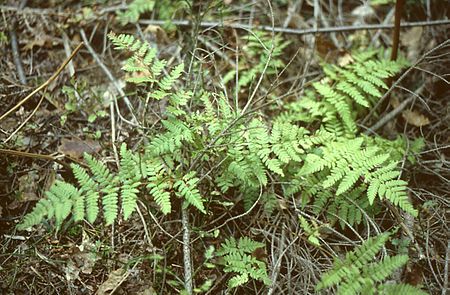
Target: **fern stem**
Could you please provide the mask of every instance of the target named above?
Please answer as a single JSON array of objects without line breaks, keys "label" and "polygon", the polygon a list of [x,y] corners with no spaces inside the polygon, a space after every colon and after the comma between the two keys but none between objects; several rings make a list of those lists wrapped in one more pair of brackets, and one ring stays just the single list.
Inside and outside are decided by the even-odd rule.
[{"label": "fern stem", "polygon": [[182,208],[182,216],[183,238],[183,251],[184,269],[184,273],[185,289],[188,294],[193,294],[192,275],[192,266],[190,246],[190,232],[189,225],[188,208]]}]

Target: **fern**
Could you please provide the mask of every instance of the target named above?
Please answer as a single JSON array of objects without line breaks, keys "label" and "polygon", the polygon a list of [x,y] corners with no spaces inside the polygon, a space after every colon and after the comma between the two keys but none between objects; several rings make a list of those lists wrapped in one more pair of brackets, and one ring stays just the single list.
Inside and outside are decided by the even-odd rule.
[{"label": "fern", "polygon": [[254,241],[247,237],[240,238],[237,242],[234,237],[232,237],[221,244],[221,248],[217,251],[217,255],[222,257],[224,261],[224,271],[234,273],[234,275],[228,282],[228,286],[231,288],[235,288],[244,284],[247,283],[250,278],[256,280],[260,281],[267,285],[270,284],[270,280],[267,274],[266,265],[264,262],[259,260],[251,255],[257,249],[264,247],[264,244]]},{"label": "fern", "polygon": [[380,199],[387,199],[400,208],[417,217],[417,212],[410,203],[406,195],[407,183],[404,181],[395,179],[399,176],[400,172],[396,170],[397,163],[388,161],[390,154],[380,153],[379,148],[375,146],[363,147],[364,138],[356,138],[352,140],[344,140],[328,143],[321,150],[322,156],[314,154],[308,154],[305,159],[305,163],[300,172],[301,176],[324,171],[328,174],[322,183],[322,188],[329,188],[336,185],[336,195],[340,195],[346,192],[357,184],[361,179],[363,183],[368,183],[367,197],[371,205],[377,195]]},{"label": "fern", "polygon": [[[98,201],[99,197],[98,186],[96,182],[89,176],[85,169],[75,164],[71,164],[72,170],[81,187],[81,191],[85,197],[86,218],[89,223],[94,223],[97,218],[99,211]],[[75,221],[81,220],[85,217],[80,214],[78,217],[74,217]]]},{"label": "fern", "polygon": [[406,63],[402,58],[397,61],[367,59],[376,54],[376,51],[369,51],[365,53],[355,53],[352,55],[355,61],[343,67],[339,67],[332,65],[324,65],[323,67],[326,77],[319,82],[313,83],[314,91],[309,90],[305,92],[304,97],[296,102],[289,104],[285,107],[288,113],[284,115],[285,119],[292,121],[304,121],[306,122],[321,121],[325,129],[333,133],[338,137],[354,137],[357,131],[355,114],[358,114],[358,108],[370,108],[382,95],[382,91],[387,88],[383,79],[391,77],[400,71]]},{"label": "fern", "polygon": [[[111,31],[108,35],[108,37],[114,45],[116,50],[125,50],[131,52],[132,56],[125,61],[125,65],[121,69],[132,74],[132,77],[128,78],[127,81],[135,84],[150,83],[154,90],[149,93],[149,97],[155,99],[160,100],[175,93],[174,86],[182,74],[183,73],[184,65],[180,64],[173,68],[168,75],[161,77],[163,71],[166,67],[166,60],[157,60],[157,52],[156,48],[152,47],[146,42],[142,42],[130,35],[124,34],[117,35]],[[175,97],[182,97],[184,93],[179,93],[172,99],[173,103],[178,101]]]},{"label": "fern", "polygon": [[[408,261],[407,255],[387,256],[381,261],[377,262],[371,262],[389,238],[390,233],[386,232],[374,238],[370,238],[353,251],[347,253],[345,259],[336,258],[332,269],[326,273],[322,275],[320,283],[316,287],[317,291],[337,285],[338,289],[337,294],[375,294],[376,290],[384,292],[392,288],[393,285],[383,284],[384,280],[388,278],[395,270],[401,267]],[[407,286],[403,290],[414,290],[413,294],[427,294],[411,286]],[[395,285],[400,287],[408,285]]]},{"label": "fern", "polygon": [[141,14],[154,10],[155,2],[154,0],[133,0],[128,6],[125,12],[118,12],[117,15],[122,25],[125,25],[129,23],[134,23],[138,21]]},{"label": "fern", "polygon": [[163,214],[167,214],[171,212],[170,189],[171,189],[168,177],[165,174],[165,169],[164,165],[160,162],[155,160],[151,161],[151,160],[146,163],[145,171],[147,178],[149,182],[146,187],[155,200],[156,204],[160,207],[160,209]]}]

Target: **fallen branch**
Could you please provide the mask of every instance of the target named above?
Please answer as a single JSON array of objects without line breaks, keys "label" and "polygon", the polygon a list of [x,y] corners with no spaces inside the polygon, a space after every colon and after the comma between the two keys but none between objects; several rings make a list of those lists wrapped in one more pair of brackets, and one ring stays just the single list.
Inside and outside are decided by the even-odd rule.
[{"label": "fallen branch", "polygon": [[[352,31],[367,30],[394,29],[394,24],[372,24],[353,26],[345,26],[321,28],[299,29],[293,29],[289,28],[266,26],[268,25],[255,26],[238,23],[228,22],[211,22],[205,21],[198,24],[200,27],[207,28],[219,27],[236,29],[247,30],[260,30],[288,34],[302,35],[311,34],[328,33]],[[450,20],[436,20],[434,21],[406,22],[400,25],[401,28],[446,25],[450,24]],[[165,20],[140,20],[139,23],[145,25],[164,25],[168,22]],[[171,20],[171,24],[178,26],[193,26],[192,22],[188,20]]]}]

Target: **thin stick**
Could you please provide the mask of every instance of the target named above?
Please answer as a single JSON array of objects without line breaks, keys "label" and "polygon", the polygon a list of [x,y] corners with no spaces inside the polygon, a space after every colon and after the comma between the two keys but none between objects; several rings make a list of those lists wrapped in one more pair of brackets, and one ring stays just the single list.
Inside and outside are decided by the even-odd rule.
[{"label": "thin stick", "polygon": [[46,91],[44,93],[36,106],[33,110],[31,114],[14,130],[11,134],[3,143],[7,143],[9,141],[21,130],[34,115],[39,108],[41,104],[44,99]]},{"label": "thin stick", "polygon": [[[285,28],[281,27],[261,26],[251,26],[244,24],[228,22],[205,22],[200,22],[199,26],[205,28],[220,27],[237,29],[248,30],[256,30],[273,31],[279,33],[300,35],[324,33],[343,32],[348,31],[371,30],[392,29],[396,26],[393,24],[371,24],[355,26],[346,26],[322,28],[298,29]],[[436,20],[433,21],[407,22],[399,25],[402,28],[414,27],[433,26],[446,25],[450,24],[450,20]],[[140,20],[139,23],[145,25],[163,25],[167,22],[164,20]],[[171,23],[178,26],[192,26],[191,22],[187,20],[172,20]]]},{"label": "thin stick", "polygon": [[53,156],[44,154],[40,154],[25,152],[7,149],[0,148],[0,154],[4,154],[16,156],[32,158],[39,159],[47,160],[56,162],[62,165],[67,168],[71,168],[69,167],[71,166],[64,162]]},{"label": "thin stick", "polygon": [[66,66],[73,58],[81,48],[82,47],[84,43],[82,41],[67,59],[60,66],[54,74],[45,82],[38,87],[21,101],[8,111],[0,117],[0,121],[1,121],[10,114],[16,110],[27,101],[37,93],[41,90],[45,88],[57,78],[57,77]]},{"label": "thin stick", "polygon": [[444,284],[441,295],[445,295],[448,289],[449,271],[450,253],[450,240],[448,240],[447,243],[447,247],[444,268]]},{"label": "thin stick", "polygon": [[19,79],[19,80],[24,86],[27,83],[20,57],[20,56],[17,39],[17,35],[13,27],[10,31],[11,46],[14,63],[16,67],[17,72]]}]

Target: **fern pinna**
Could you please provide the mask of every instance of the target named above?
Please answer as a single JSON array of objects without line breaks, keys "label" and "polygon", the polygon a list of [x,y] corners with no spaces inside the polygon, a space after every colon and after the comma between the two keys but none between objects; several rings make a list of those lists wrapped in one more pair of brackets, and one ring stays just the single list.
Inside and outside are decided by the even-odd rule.
[{"label": "fern pinna", "polygon": [[375,256],[381,249],[387,241],[390,235],[388,231],[376,237],[370,238],[353,251],[347,252],[344,259],[338,258],[335,259],[332,269],[322,275],[321,280],[316,287],[317,291],[332,287],[337,285],[337,294],[341,295],[366,294],[381,294],[404,295],[414,294],[423,295],[428,293],[410,285],[389,283],[385,282],[388,277],[392,275],[395,270],[405,265],[408,260],[408,255],[385,256],[381,261],[374,261]]}]

